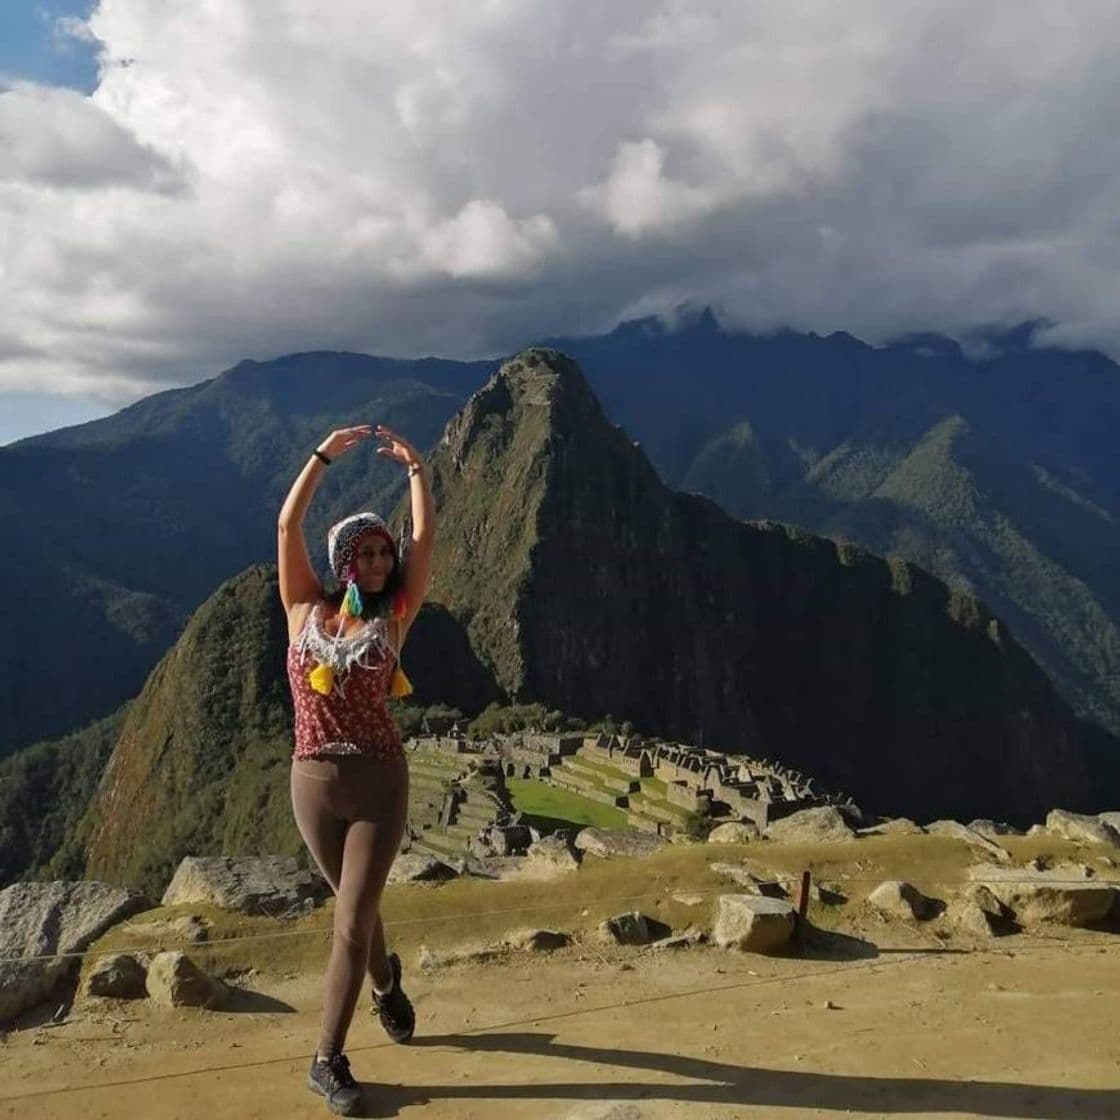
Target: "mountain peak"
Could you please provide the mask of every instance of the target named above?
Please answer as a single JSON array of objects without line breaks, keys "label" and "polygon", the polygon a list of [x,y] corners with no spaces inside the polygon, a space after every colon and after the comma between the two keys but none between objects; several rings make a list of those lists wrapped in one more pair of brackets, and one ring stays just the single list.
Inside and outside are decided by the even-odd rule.
[{"label": "mountain peak", "polygon": [[533,346],[522,351],[504,363],[481,389],[474,393],[460,412],[447,426],[441,445],[447,450],[453,463],[461,467],[477,442],[493,444],[493,450],[504,450],[517,430],[534,439],[546,439],[555,428],[589,423],[607,423],[596,398],[577,363],[559,351],[544,346]]},{"label": "mountain peak", "polygon": [[[1087,764],[1065,711],[1044,677],[1010,638],[996,645],[988,611],[924,573],[794,529],[736,521],[706,499],[674,493],[663,484],[644,455],[603,413],[575,361],[555,350],[532,347],[506,362],[451,423],[431,466],[440,515],[431,597],[460,624],[478,660],[510,700],[533,699],[577,716],[616,715],[666,735],[784,759],[884,811],[931,817],[953,812],[1025,818],[1056,796],[1081,805],[1087,799]],[[968,795],[936,781],[946,763],[970,767],[977,779]],[[1009,754],[1025,763],[1008,771]]]}]

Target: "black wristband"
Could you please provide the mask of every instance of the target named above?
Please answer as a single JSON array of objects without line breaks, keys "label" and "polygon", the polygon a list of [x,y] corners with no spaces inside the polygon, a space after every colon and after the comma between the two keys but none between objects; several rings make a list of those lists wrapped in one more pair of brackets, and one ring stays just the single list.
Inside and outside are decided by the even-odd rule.
[{"label": "black wristband", "polygon": [[327,466],[331,465],[332,460],[317,448],[313,451],[313,455],[320,460],[323,464]]}]

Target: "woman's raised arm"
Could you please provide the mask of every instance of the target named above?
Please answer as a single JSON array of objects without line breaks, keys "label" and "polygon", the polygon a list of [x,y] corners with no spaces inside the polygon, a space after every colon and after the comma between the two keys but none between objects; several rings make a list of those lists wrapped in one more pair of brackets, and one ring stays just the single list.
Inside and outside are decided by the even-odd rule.
[{"label": "woman's raised arm", "polygon": [[310,561],[303,532],[303,521],[315,491],[328,464],[360,441],[370,436],[372,431],[368,424],[333,431],[319,445],[294,482],[282,506],[278,520],[278,558],[280,595],[285,611],[290,612],[295,605],[317,602],[323,595],[322,585]]},{"label": "woman's raised arm", "polygon": [[384,446],[378,448],[378,453],[406,466],[409,474],[412,532],[402,574],[406,606],[402,624],[402,637],[416,616],[426,595],[430,579],[435,528],[435,509],[422,457],[409,441],[383,426],[377,426],[376,433],[379,439],[385,441]]}]

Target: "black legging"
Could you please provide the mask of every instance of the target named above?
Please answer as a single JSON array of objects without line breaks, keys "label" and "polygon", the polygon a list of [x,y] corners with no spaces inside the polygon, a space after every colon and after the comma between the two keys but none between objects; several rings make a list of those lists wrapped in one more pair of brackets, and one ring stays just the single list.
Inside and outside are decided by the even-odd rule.
[{"label": "black legging", "polygon": [[326,755],[313,759],[293,760],[291,772],[291,795],[296,824],[308,848],[336,896],[333,942],[325,979],[324,1003],[318,1053],[323,1058],[342,1051],[364,976],[367,972],[376,986],[386,988],[391,977],[379,908],[383,889],[406,826],[409,780],[407,760],[401,757],[387,761],[359,755]]}]

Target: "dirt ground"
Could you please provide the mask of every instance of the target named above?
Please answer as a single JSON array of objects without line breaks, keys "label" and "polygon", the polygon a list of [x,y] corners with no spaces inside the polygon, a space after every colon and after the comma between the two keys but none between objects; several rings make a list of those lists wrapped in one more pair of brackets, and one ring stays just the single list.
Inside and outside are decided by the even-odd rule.
[{"label": "dirt ground", "polygon": [[[870,919],[857,898],[819,929],[780,958],[697,947],[661,952],[605,946],[588,933],[635,868],[577,875],[578,883],[531,889],[504,884],[451,884],[437,889],[399,888],[386,906],[418,1015],[417,1036],[407,1047],[388,1043],[362,997],[347,1046],[355,1074],[366,1087],[367,1115],[442,1120],[537,1118],[573,1120],[674,1120],[678,1118],[987,1117],[1051,1120],[1120,1118],[1120,1046],[1116,993],[1120,988],[1120,936],[1104,931],[1065,930],[978,943],[916,926]],[[0,1049],[0,1118],[135,1118],[315,1117],[329,1114],[304,1083],[315,1040],[325,939],[318,936],[256,943],[251,967],[248,944],[237,946],[238,990],[223,1010],[161,1009],[143,1001],[78,1000],[60,1022],[27,1019],[5,1035]],[[520,953],[423,971],[416,965],[421,938],[432,943],[434,930],[409,917],[484,901],[487,914],[444,931],[445,944],[461,943],[468,928],[490,939],[496,929],[524,925],[525,900],[544,910],[550,891],[553,928],[577,929],[577,943],[551,955]],[[710,886],[695,861],[732,855],[670,854],[644,869],[660,896],[640,908],[681,922],[682,905],[670,896],[686,884],[702,893]],[[913,860],[914,851],[862,843],[853,867],[876,876],[895,859]],[[791,865],[815,862],[804,852],[789,855]],[[932,864],[945,877],[952,852]],[[711,907],[692,903],[702,925]],[[314,943],[293,958],[293,943]],[[835,872],[844,859],[830,851]]]}]

